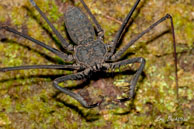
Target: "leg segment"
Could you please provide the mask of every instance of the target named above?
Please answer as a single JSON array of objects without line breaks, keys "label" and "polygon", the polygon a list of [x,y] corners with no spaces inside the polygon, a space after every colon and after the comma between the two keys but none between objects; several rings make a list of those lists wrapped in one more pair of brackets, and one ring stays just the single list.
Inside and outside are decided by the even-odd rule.
[{"label": "leg segment", "polygon": [[82,68],[80,66],[66,65],[31,65],[29,66],[23,66],[9,67],[0,68],[0,72],[4,72],[17,70],[32,69],[67,69],[78,70]]},{"label": "leg segment", "polygon": [[104,65],[104,67],[113,69],[115,68],[119,68],[120,66],[134,63],[141,63],[141,64],[136,73],[130,82],[130,94],[129,98],[124,98],[119,101],[125,101],[130,99],[134,96],[135,92],[135,87],[137,83],[138,79],[142,72],[144,68],[145,64],[145,59],[141,57],[137,57],[139,58],[128,59],[114,63],[109,63]]},{"label": "leg segment", "polygon": [[166,20],[166,19],[170,19],[171,21],[171,26],[173,39],[174,51],[176,54],[176,47],[175,38],[174,29],[173,25],[172,18],[169,14],[166,14],[166,15],[157,21],[148,28],[138,35],[133,39],[125,46],[120,50],[113,55],[110,60],[114,61],[119,59],[126,50],[131,46],[139,39],[144,35],[147,33],[162,22]]},{"label": "leg segment", "polygon": [[66,88],[62,87],[58,85],[61,81],[62,82],[69,80],[78,80],[82,79],[86,76],[88,75],[89,71],[87,68],[85,71],[70,75],[60,77],[55,79],[53,83],[53,86],[57,89],[66,94],[72,97],[78,101],[83,107],[87,108],[91,108],[95,107],[99,105],[99,103],[94,104],[90,105],[88,105],[88,104],[84,99],[83,97],[78,94],[73,92]]},{"label": "leg segment", "polygon": [[132,8],[127,16],[123,22],[118,32],[117,32],[115,37],[113,41],[113,45],[111,49],[109,57],[110,56],[112,56],[115,50],[116,46],[117,46],[122,35],[124,30],[125,30],[125,28],[127,25],[132,15],[140,1],[141,0],[137,0],[135,4]]},{"label": "leg segment", "polygon": [[72,51],[73,50],[73,46],[72,45],[67,43],[66,41],[62,36],[56,29],[53,25],[48,19],[45,15],[36,4],[34,1],[35,0],[30,0],[31,3],[36,9],[45,20],[51,28],[55,34],[61,42],[63,47],[67,49],[68,50]]},{"label": "leg segment", "polygon": [[7,31],[11,32],[18,35],[31,41],[38,45],[39,45],[44,48],[45,48],[58,56],[65,61],[72,61],[73,59],[74,58],[70,55],[68,55],[60,51],[45,44],[44,43],[37,40],[27,35],[17,31],[14,29],[7,26],[2,26],[1,25],[0,30],[3,29]]},{"label": "leg segment", "polygon": [[96,27],[97,33],[97,35],[101,38],[103,38],[104,34],[104,32],[100,25],[94,16],[91,12],[90,10],[85,3],[84,0],[80,0],[80,1],[83,5],[90,17],[94,23]]},{"label": "leg segment", "polygon": [[154,28],[155,27],[164,21],[168,19],[170,19],[171,23],[171,29],[173,40],[174,53],[172,54],[174,55],[175,73],[176,86],[177,98],[178,100],[178,82],[177,67],[177,61],[176,46],[175,36],[174,29],[173,20],[171,16],[172,15],[167,14],[166,15],[157,21],[148,28],[138,35],[133,39],[125,46],[120,50],[114,54],[111,58],[112,61],[118,60],[128,48],[132,45],[139,39],[144,35]]}]

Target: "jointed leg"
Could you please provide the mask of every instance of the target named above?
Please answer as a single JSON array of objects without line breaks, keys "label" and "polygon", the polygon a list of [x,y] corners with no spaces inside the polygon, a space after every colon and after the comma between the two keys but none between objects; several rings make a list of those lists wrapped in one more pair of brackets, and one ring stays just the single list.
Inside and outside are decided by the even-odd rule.
[{"label": "jointed leg", "polygon": [[99,103],[94,104],[90,105],[88,105],[88,104],[84,99],[83,97],[78,94],[71,91],[66,88],[62,87],[58,85],[61,81],[62,82],[69,80],[78,80],[82,79],[86,76],[88,75],[89,71],[87,68],[85,71],[70,75],[60,77],[55,79],[53,83],[53,86],[57,89],[66,94],[72,97],[78,101],[83,106],[87,108],[92,108],[99,105]]},{"label": "jointed leg", "polygon": [[124,98],[119,101],[125,101],[130,99],[134,96],[135,92],[135,87],[137,83],[138,79],[142,72],[144,68],[145,64],[145,59],[141,57],[137,57],[139,58],[128,59],[114,63],[109,63],[104,65],[104,67],[113,69],[114,68],[119,68],[120,66],[134,63],[141,63],[141,64],[136,73],[130,82],[130,93],[129,98]]},{"label": "jointed leg", "polygon": [[174,28],[172,18],[169,14],[165,14],[167,15],[163,17],[157,21],[148,28],[142,32],[133,39],[125,46],[120,50],[113,55],[110,60],[114,61],[119,59],[125,51],[139,39],[144,35],[147,33],[162,22],[166,20],[166,19],[170,19],[171,21],[171,26],[173,39],[174,51],[176,54],[176,46],[175,39]]},{"label": "jointed leg", "polygon": [[115,50],[115,49],[119,42],[119,40],[121,37],[125,28],[127,25],[132,15],[140,1],[141,0],[137,0],[135,4],[132,8],[127,16],[123,22],[118,32],[117,32],[115,37],[113,41],[113,45],[111,49],[110,56],[112,56]]},{"label": "jointed leg", "polygon": [[85,3],[84,0],[80,0],[80,1],[83,5],[90,17],[94,23],[96,27],[97,32],[98,34],[97,35],[101,38],[103,38],[104,34],[104,32],[100,25],[94,16],[91,12],[90,10]]},{"label": "jointed leg", "polygon": [[171,16],[172,15],[167,14],[166,15],[157,21],[148,28],[141,33],[136,37],[133,39],[125,46],[120,50],[113,55],[110,60],[114,61],[119,59],[128,48],[132,45],[139,39],[144,35],[154,28],[155,27],[164,21],[168,19],[170,19],[171,23],[171,29],[173,40],[174,53],[172,54],[174,55],[175,73],[176,86],[177,98],[178,100],[178,82],[177,67],[177,62],[176,47],[175,35],[174,30],[173,20]]},{"label": "jointed leg", "polygon": [[51,28],[57,37],[58,37],[62,44],[64,48],[66,48],[68,50],[72,51],[73,50],[73,46],[72,45],[67,43],[66,41],[62,36],[56,29],[53,25],[48,19],[45,15],[36,4],[34,1],[35,0],[30,0],[31,3],[36,9],[45,20]]},{"label": "jointed leg", "polygon": [[27,35],[17,31],[14,29],[7,26],[2,26],[1,25],[0,30],[3,29],[7,31],[11,32],[18,35],[31,41],[38,45],[40,45],[40,46],[45,48],[58,56],[65,61],[72,61],[73,59],[74,58],[70,55],[68,55],[60,51],[45,44],[44,43],[37,40]]},{"label": "jointed leg", "polygon": [[68,65],[30,65],[28,66],[23,66],[9,67],[0,68],[0,72],[4,72],[17,70],[32,69],[67,69],[78,70],[82,68],[80,66]]}]

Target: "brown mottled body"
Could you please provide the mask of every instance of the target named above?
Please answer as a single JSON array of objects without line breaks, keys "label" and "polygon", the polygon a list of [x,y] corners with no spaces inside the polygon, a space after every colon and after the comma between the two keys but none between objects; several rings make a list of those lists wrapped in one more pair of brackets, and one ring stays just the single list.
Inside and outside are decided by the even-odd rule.
[{"label": "brown mottled body", "polygon": [[75,55],[77,59],[78,63],[79,63],[86,66],[94,66],[98,64],[102,64],[104,61],[104,57],[106,53],[106,49],[105,45],[99,40],[95,40],[97,41],[91,41],[93,42],[86,44],[88,45],[80,45],[76,47],[76,52],[75,50],[76,54]]},{"label": "brown mottled body", "polygon": [[136,63],[141,63],[130,83],[129,88],[129,95],[126,97],[115,101],[117,102],[121,102],[129,100],[133,98],[135,94],[135,87],[140,76],[144,68],[145,64],[145,60],[143,57],[139,57],[128,59],[118,61],[127,50],[131,46],[139,39],[155,27],[167,19],[170,19],[171,23],[173,42],[174,47],[175,67],[176,79],[177,95],[178,99],[178,87],[177,66],[176,47],[175,40],[175,36],[173,22],[172,18],[168,13],[163,17],[150,26],[145,30],[139,34],[130,41],[122,48],[116,51],[116,49],[127,25],[140,0],[136,0],[134,5],[124,20],[120,28],[116,34],[113,41],[107,45],[103,41],[104,36],[104,32],[100,25],[83,0],[80,0],[86,11],[90,15],[91,20],[95,27],[95,30],[88,18],[80,9],[73,6],[66,6],[65,15],[64,13],[65,24],[67,31],[69,35],[72,40],[76,45],[69,44],[66,40],[57,30],[33,0],[30,0],[31,3],[48,24],[54,33],[61,43],[64,49],[72,52],[72,54],[67,54],[64,52],[51,47],[40,41],[33,38],[26,34],[19,32],[14,29],[7,26],[0,26],[0,30],[3,29],[13,33],[27,39],[40,46],[48,50],[56,55],[66,62],[71,61],[75,63],[72,65],[68,65],[64,64],[60,65],[34,65],[24,66],[8,67],[0,68],[0,72],[4,72],[9,71],[27,69],[67,69],[76,70],[79,72],[72,74],[63,76],[56,78],[53,82],[53,86],[60,91],[72,97],[85,107],[90,108],[100,105],[103,101],[103,100],[93,104],[88,103],[81,95],[72,91],[65,87],[61,87],[58,83],[64,82],[68,80],[79,80],[84,79],[90,76],[92,72],[101,71],[105,71],[109,69],[120,68],[121,66]]},{"label": "brown mottled body", "polygon": [[86,44],[94,40],[95,38],[95,33],[94,28],[89,20],[85,14],[78,8],[69,5],[69,6],[66,7],[66,10],[64,14],[65,21],[65,25],[67,29],[68,33],[70,37],[74,42],[74,43],[79,44]]},{"label": "brown mottled body", "polygon": [[87,16],[78,8],[69,5],[69,6],[66,7],[66,10],[64,14],[65,19],[65,23],[68,33],[70,37],[74,42],[76,44],[78,44],[79,45],[75,47],[75,52],[76,52],[75,56],[77,63],[78,63],[85,66],[94,66],[98,64],[102,64],[104,61],[104,57],[106,53],[106,47],[104,43],[99,39],[94,40],[96,39],[94,28],[90,22]]}]

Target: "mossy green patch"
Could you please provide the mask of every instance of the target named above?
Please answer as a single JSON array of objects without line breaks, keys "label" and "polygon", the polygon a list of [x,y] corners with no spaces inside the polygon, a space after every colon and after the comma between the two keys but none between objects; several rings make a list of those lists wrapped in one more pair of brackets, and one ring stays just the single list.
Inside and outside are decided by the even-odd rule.
[{"label": "mossy green patch", "polygon": [[[126,109],[113,104],[109,105],[110,109],[102,109],[98,108],[92,109],[84,109],[78,102],[72,98],[59,92],[52,87],[52,81],[56,77],[74,73],[74,71],[54,70],[25,70],[0,73],[0,127],[7,129],[13,128],[17,129],[32,128],[41,128],[45,129],[58,128],[70,128],[75,129],[80,128],[87,129],[97,128],[101,129],[108,128],[106,129],[150,128],[191,128],[194,118],[192,115],[194,83],[193,78],[193,67],[189,67],[187,71],[178,65],[179,87],[179,106],[177,105],[174,74],[174,65],[172,53],[172,37],[170,31],[170,22],[167,20],[144,36],[136,43],[127,50],[126,54],[131,53],[125,58],[144,57],[146,60],[146,65],[144,71],[137,85],[135,99],[125,103]],[[188,56],[193,56],[190,52],[193,48],[193,30],[194,26],[193,19],[193,7],[190,1],[184,2],[183,1],[165,0],[158,1],[152,0],[142,0],[133,17],[133,23],[126,31],[121,45],[117,50],[125,45],[139,33],[140,33],[160,18],[168,13],[172,15],[174,22],[179,57],[188,52]],[[28,0],[14,0],[7,0],[5,1],[0,1],[0,23],[6,24],[16,29],[21,32],[25,32],[32,37],[45,43],[57,49],[58,40],[44,20],[33,7]],[[60,58],[45,49],[33,43],[13,34],[1,30],[0,33],[1,40],[0,45],[0,67],[7,67],[24,65],[57,64],[65,64]],[[109,43],[113,39],[123,20],[132,7],[136,0],[124,0],[120,1],[116,0],[100,0],[96,1],[90,0],[84,0],[105,31],[105,43]],[[48,17],[48,18],[66,39],[63,23],[63,12],[58,11],[63,8],[65,2],[71,2],[68,0],[38,0],[34,0],[37,4]],[[132,74],[129,75],[123,74],[118,74],[113,77],[90,81],[86,84],[86,89],[93,86],[97,81],[100,86],[108,87],[110,85],[117,87],[129,84],[130,77],[132,79]],[[78,83],[74,81],[69,81],[64,85],[69,85],[75,87]],[[88,97],[98,98],[97,94],[98,90],[92,92]],[[130,67],[137,69],[138,65],[132,66],[121,67],[121,70]],[[79,1],[75,1],[75,6],[83,7]],[[116,69],[114,72],[120,73],[120,69]],[[186,57],[183,59],[191,59]]]}]

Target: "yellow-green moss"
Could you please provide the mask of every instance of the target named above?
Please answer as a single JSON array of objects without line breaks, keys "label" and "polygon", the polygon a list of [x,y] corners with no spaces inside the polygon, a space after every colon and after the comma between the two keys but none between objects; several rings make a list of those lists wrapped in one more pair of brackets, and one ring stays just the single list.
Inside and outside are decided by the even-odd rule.
[{"label": "yellow-green moss", "polygon": [[[175,86],[173,57],[171,53],[173,52],[172,45],[172,38],[170,32],[160,36],[154,40],[152,40],[170,27],[169,21],[166,21],[148,34],[141,38],[138,43],[134,44],[127,52],[136,53],[126,58],[139,57],[144,57],[147,62],[144,71],[145,77],[138,82],[136,96],[134,100],[127,103],[128,109],[123,109],[118,107],[115,109],[85,109],[76,101],[72,98],[63,94],[59,94],[52,86],[51,78],[46,76],[53,75],[69,74],[73,73],[72,71],[52,70],[25,70],[0,73],[0,127],[7,129],[13,128],[18,129],[27,128],[41,128],[45,129],[58,128],[70,128],[75,129],[80,128],[87,129],[97,128],[102,129],[106,128],[110,129],[150,128],[189,128],[194,126],[190,124],[194,119],[192,113],[194,84],[193,77],[193,67],[190,72],[185,72],[179,65],[179,70],[180,102],[179,108],[177,108]],[[154,0],[142,0],[138,8],[142,7],[139,12],[135,12],[136,18],[134,18],[134,22],[125,35],[121,47],[128,43],[133,37],[145,29],[161,17],[168,13],[173,17],[178,47],[179,56],[185,51],[189,51],[193,46],[193,33],[194,23],[192,22],[193,16],[192,12],[193,8],[190,2],[162,0],[158,2]],[[28,34],[36,39],[42,41],[51,46],[56,48],[56,44],[44,30],[52,31],[39,14],[32,6],[28,0],[14,0],[7,0],[5,1],[0,1],[0,23],[8,24],[21,32],[24,24],[27,28]],[[0,35],[10,40],[0,42],[0,67],[3,67],[38,64],[53,64],[53,62],[46,59],[41,53],[51,56],[58,63],[64,63],[55,55],[31,42],[7,32],[0,31]],[[136,0],[124,0],[120,1],[116,0],[100,0],[96,1],[90,0],[85,1],[105,31],[105,42],[107,43],[113,39],[115,34],[119,28],[120,24],[129,11]],[[63,24],[60,19],[63,17],[63,12],[59,12],[60,7],[57,5],[55,0],[35,0],[44,13],[45,12],[49,19],[60,32],[66,37]],[[131,78],[132,75],[118,75],[111,79],[113,84],[116,86],[124,85],[125,79]],[[73,81],[68,81],[69,85],[74,86],[78,84]],[[75,1],[75,5],[83,9],[79,1]],[[190,46],[183,49],[181,45]],[[62,3],[70,1],[67,0],[61,0]],[[54,35],[54,40],[58,41]],[[28,46],[32,49],[30,49],[24,46]],[[89,86],[92,87],[91,81]],[[117,68],[116,72],[120,72]]]}]

